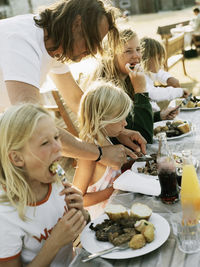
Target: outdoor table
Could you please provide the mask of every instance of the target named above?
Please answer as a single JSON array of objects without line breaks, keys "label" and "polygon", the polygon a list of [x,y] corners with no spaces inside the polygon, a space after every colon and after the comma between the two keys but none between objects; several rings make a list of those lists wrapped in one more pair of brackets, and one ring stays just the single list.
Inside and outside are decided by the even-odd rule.
[{"label": "outdoor table", "polygon": [[191,47],[192,41],[192,35],[194,32],[194,31],[191,26],[191,25],[182,26],[180,25],[175,28],[172,28],[170,31],[173,37],[174,36],[177,34],[184,33],[184,47],[186,47],[184,48]]},{"label": "outdoor table", "polygon": [[[165,243],[155,250],[145,255],[133,258],[125,259],[111,259],[97,258],[85,263],[80,262],[82,258],[90,254],[82,248],[80,253],[74,260],[71,266],[74,267],[92,267],[96,266],[109,267],[113,266],[120,267],[178,267],[186,267],[199,266],[200,258],[200,253],[192,254],[186,254],[180,251],[177,246],[177,242],[172,230],[171,223],[171,216],[176,213],[181,211],[181,206],[180,201],[174,204],[170,205],[163,204],[158,197],[149,196],[133,193],[121,192],[110,198],[110,203],[120,203],[129,209],[134,201],[144,203],[151,207],[154,213],[158,213],[162,216],[169,222],[171,230],[169,238],[167,239]],[[189,135],[183,138],[168,141],[169,146],[173,152],[179,152],[185,149],[191,149],[193,155],[200,161],[200,128],[199,124],[200,118],[200,109],[195,110],[181,111],[178,117],[184,120],[189,120],[194,127],[193,132]],[[158,146],[158,142],[154,142],[153,144],[147,146],[147,153],[157,152]],[[200,175],[199,169],[197,172]]]}]

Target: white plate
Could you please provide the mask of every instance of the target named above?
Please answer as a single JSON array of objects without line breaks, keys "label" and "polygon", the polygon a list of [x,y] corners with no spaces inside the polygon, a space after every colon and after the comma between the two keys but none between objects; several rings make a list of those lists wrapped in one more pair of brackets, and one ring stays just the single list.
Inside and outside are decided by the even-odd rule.
[{"label": "white plate", "polygon": [[[154,224],[155,228],[155,239],[151,243],[147,243],[144,247],[140,249],[134,250],[130,248],[127,249],[122,251],[114,251],[110,253],[101,256],[101,257],[109,259],[122,259],[131,258],[143,255],[155,250],[159,247],[167,240],[170,233],[170,228],[169,224],[166,219],[165,219],[161,216],[159,214],[153,213],[152,214],[149,221]],[[91,253],[95,253],[111,247],[113,246],[111,243],[98,241],[95,236],[95,232],[88,228],[90,224],[88,224],[84,229],[81,235],[81,243],[84,248],[85,249],[89,252]],[[92,222],[96,225],[97,223],[101,223],[104,219],[108,218],[106,214],[104,214]]]},{"label": "white plate", "polygon": [[[192,123],[189,121],[184,120],[184,122],[187,122],[190,126],[190,131],[181,135],[172,137],[167,137],[167,140],[172,140],[182,138],[191,134],[192,132]],[[164,126],[167,124],[165,123],[171,120],[162,120],[164,121],[155,122],[154,125],[154,129],[159,126]],[[153,137],[154,140],[158,140],[158,137],[154,136]],[[171,121],[172,123],[172,120]]]},{"label": "white plate", "polygon": [[[180,106],[180,110],[185,111],[192,111],[200,109],[200,107],[196,107],[192,108],[184,107],[185,106],[181,107]],[[181,100],[182,101],[185,99],[183,98],[178,98],[173,100],[172,100],[170,104],[171,106],[175,107],[177,103],[175,102]],[[200,96],[196,96],[199,98],[200,98]]]},{"label": "white plate", "polygon": [[146,179],[147,178],[149,177],[151,179],[158,179],[158,176],[149,175],[144,173],[139,173],[137,169],[139,167],[144,168],[146,163],[147,162],[135,162],[132,166],[131,168],[133,172],[137,173],[139,175],[144,177],[144,175]]},{"label": "white plate", "polygon": [[181,106],[180,110],[185,111],[189,111],[196,110],[200,109],[200,107],[189,108],[185,107],[186,108],[182,107]]},{"label": "white plate", "polygon": [[[158,176],[148,175],[144,173],[139,173],[137,168],[139,167],[144,168],[146,163],[147,162],[136,162],[132,165],[131,170],[141,176],[146,177],[144,178],[154,179],[158,179]],[[193,166],[194,164],[196,171],[199,165],[199,161],[193,156],[192,155],[192,158]],[[177,162],[179,160],[177,158],[177,161],[175,159],[175,164],[176,168],[182,169],[182,164]],[[173,155],[177,155],[176,156],[181,158],[181,153],[175,152],[177,153],[173,153]]]}]

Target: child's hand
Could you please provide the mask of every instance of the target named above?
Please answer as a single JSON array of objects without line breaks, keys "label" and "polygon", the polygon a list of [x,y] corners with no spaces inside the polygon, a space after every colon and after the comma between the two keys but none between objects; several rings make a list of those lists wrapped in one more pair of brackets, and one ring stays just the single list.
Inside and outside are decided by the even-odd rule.
[{"label": "child's hand", "polygon": [[65,194],[65,199],[68,209],[72,209],[74,208],[80,210],[82,213],[86,222],[87,222],[90,217],[89,213],[83,208],[83,198],[82,193],[78,188],[74,187],[71,183],[65,182],[62,184],[66,187],[60,192],[60,196],[61,195]]},{"label": "child's hand", "polygon": [[78,188],[74,187],[71,183],[67,182],[64,182],[63,185],[64,185],[64,189],[60,192],[60,195],[65,195],[65,201],[67,205],[68,209],[77,208],[75,209],[83,210],[83,198],[82,193]]},{"label": "child's hand", "polygon": [[133,84],[134,92],[137,93],[142,93],[146,92],[146,82],[145,75],[141,66],[139,65],[141,64],[136,64],[133,70],[130,68],[130,64],[128,62],[125,67],[128,73],[131,80],[132,86]]},{"label": "child's hand", "polygon": [[81,211],[73,208],[74,209],[69,210],[58,222],[53,229],[49,238],[47,239],[51,239],[50,242],[56,246],[59,249],[73,241],[82,231],[84,228],[86,224],[84,217]]},{"label": "child's hand", "polygon": [[183,89],[183,96],[181,97],[187,98],[189,95],[189,93],[187,89]]},{"label": "child's hand", "polygon": [[176,106],[175,108],[173,107],[168,107],[167,109],[163,110],[160,112],[160,116],[162,120],[171,120],[175,118],[178,114],[179,112],[179,108],[178,110]]}]

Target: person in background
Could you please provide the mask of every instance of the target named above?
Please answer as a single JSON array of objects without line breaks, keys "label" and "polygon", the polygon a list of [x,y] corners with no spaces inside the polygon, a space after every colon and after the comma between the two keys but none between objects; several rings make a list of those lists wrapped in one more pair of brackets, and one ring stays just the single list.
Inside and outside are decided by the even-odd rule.
[{"label": "person in background", "polygon": [[112,81],[126,92],[133,101],[133,107],[127,118],[127,129],[132,129],[140,132],[141,135],[146,139],[147,143],[153,143],[153,122],[159,120],[172,119],[177,115],[177,111],[173,112],[173,108],[168,108],[168,109],[153,113],[148,92],[147,92],[145,76],[144,72],[140,65],[141,55],[139,40],[135,32],[131,28],[128,28],[120,30],[120,42],[115,52],[113,52],[108,41],[106,44],[105,50],[107,54],[99,60],[96,68],[91,75],[82,81],[82,88],[85,88],[93,81],[103,77],[107,81]]},{"label": "person in background", "polygon": [[[90,88],[86,91],[82,97],[80,106],[79,115],[80,132],[79,137],[83,140],[89,143],[93,143],[101,146],[111,144],[110,137],[115,137],[125,130],[124,127],[127,125],[126,118],[132,106],[132,102],[128,95],[124,91],[110,83],[103,81],[93,82]],[[113,181],[121,174],[120,170],[114,170],[109,166],[104,166],[97,162],[79,159],[73,180],[73,184],[81,190],[83,194],[84,203],[84,207],[88,209],[92,219],[96,218],[102,214],[109,198],[113,192]]]},{"label": "person in background", "polygon": [[1,140],[0,151],[0,237],[3,242],[0,242],[0,266],[5,267],[10,266],[14,267],[25,266],[50,266],[54,267],[59,266],[68,266],[73,258],[73,251],[72,242],[81,232],[89,219],[89,213],[83,209],[83,199],[80,191],[67,182],[61,183],[55,173],[50,172],[50,165],[61,158],[61,144],[58,130],[53,119],[47,111],[37,105],[28,103],[14,106],[7,109],[0,119],[0,136]]},{"label": "person in background", "polygon": [[191,21],[190,25],[192,26],[194,33],[199,34],[200,34],[200,9],[197,7],[193,9],[193,14],[194,12],[195,18]]},{"label": "person in background", "polygon": [[[77,62],[89,55],[94,56],[98,51],[103,53],[102,40],[106,34],[111,41],[114,49],[118,38],[118,31],[115,24],[113,8],[105,6],[102,0],[62,0],[41,10],[38,15],[28,14],[1,20],[0,23],[0,88],[1,100],[0,98],[1,111],[10,104],[16,104],[24,102],[40,103],[40,88],[46,77],[49,74],[62,96],[67,105],[72,111],[77,112],[80,100],[82,95],[82,91],[73,78],[66,62],[71,61]],[[124,146],[109,146],[103,147],[101,151],[94,145],[85,143],[71,135],[67,131],[60,129],[61,140],[63,147],[63,155],[75,158],[86,158],[90,160],[100,159],[102,163],[111,165],[118,169],[126,160],[127,156],[136,157],[134,153]],[[130,131],[125,134],[117,137],[123,142],[134,150],[145,152],[145,144],[141,143],[140,137],[135,133]],[[136,140],[138,145],[132,142]],[[3,98],[7,95],[6,99]]]},{"label": "person in background", "polygon": [[[147,90],[152,101],[152,106],[154,111],[160,110],[156,103],[162,101],[166,101],[164,100],[170,101],[176,98],[183,97],[187,98],[188,94],[188,90],[180,88],[179,81],[175,78],[168,72],[164,71],[163,68],[165,62],[166,54],[165,50],[163,46],[160,42],[155,39],[147,37],[145,37],[140,40],[142,59],[141,63],[144,69],[146,76]],[[157,82],[166,87],[155,86],[153,85]]]}]

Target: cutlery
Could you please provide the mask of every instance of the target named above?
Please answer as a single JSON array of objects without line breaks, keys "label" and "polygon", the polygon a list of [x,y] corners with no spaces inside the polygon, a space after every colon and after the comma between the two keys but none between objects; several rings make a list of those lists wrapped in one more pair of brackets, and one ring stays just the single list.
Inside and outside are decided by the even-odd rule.
[{"label": "cutlery", "polygon": [[192,93],[190,93],[189,96],[182,101],[181,104],[180,104],[172,111],[170,112],[173,112],[180,108],[182,105],[186,105],[191,99],[192,95]]},{"label": "cutlery", "polygon": [[154,160],[154,158],[152,156],[148,155],[143,155],[139,157],[135,160],[135,162],[139,162],[148,161]]},{"label": "cutlery", "polygon": [[123,244],[119,246],[115,246],[108,249],[106,249],[102,251],[92,254],[91,254],[88,256],[82,259],[82,262],[86,262],[91,260],[102,255],[106,254],[115,250],[123,250],[129,248],[128,243],[123,243]]}]

